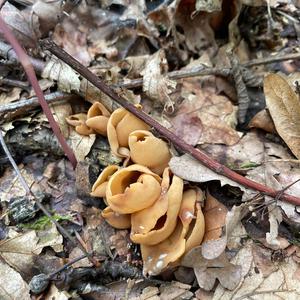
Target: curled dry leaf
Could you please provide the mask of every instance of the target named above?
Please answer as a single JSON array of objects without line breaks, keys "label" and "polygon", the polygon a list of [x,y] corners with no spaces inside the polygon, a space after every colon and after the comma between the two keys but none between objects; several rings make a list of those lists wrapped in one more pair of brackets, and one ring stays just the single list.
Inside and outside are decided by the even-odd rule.
[{"label": "curled dry leaf", "polygon": [[64,92],[71,93],[69,92],[74,91],[78,92],[80,88],[80,81],[79,76],[71,67],[59,60],[53,58],[47,62],[41,76],[44,78],[50,79],[56,81],[57,81],[58,86],[59,90]]},{"label": "curled dry leaf", "polygon": [[161,103],[165,108],[173,107],[173,103],[169,95],[174,90],[176,86],[176,82],[169,79],[167,75],[163,74],[167,72],[168,68],[165,52],[161,49],[151,56],[146,63],[145,69],[141,73],[143,76],[143,89],[150,98]]},{"label": "curled dry leaf", "polygon": [[251,120],[248,126],[251,128],[257,128],[265,130],[266,132],[275,133],[276,133],[276,129],[273,121],[269,113],[266,109],[263,109],[254,116]]},{"label": "curled dry leaf", "polygon": [[285,142],[296,157],[300,160],[300,103],[298,97],[290,86],[284,78],[276,74],[270,74],[265,77],[264,83],[264,90],[266,101],[267,106],[269,110],[277,131],[278,133]]}]

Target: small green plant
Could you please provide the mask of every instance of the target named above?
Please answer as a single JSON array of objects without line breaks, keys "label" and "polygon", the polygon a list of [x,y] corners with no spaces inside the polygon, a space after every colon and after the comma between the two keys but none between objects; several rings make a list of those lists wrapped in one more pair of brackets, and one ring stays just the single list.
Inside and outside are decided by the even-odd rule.
[{"label": "small green plant", "polygon": [[[22,228],[37,230],[43,230],[51,224],[51,219],[47,216],[43,216],[41,217],[32,223],[20,224],[19,226]],[[70,221],[71,220],[71,216],[64,216],[57,214],[55,214],[51,217],[58,222],[66,221]]]}]

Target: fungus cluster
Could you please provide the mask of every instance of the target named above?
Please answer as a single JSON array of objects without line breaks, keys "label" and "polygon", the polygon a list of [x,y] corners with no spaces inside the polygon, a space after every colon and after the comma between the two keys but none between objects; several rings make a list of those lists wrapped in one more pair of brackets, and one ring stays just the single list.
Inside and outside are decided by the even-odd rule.
[{"label": "fungus cluster", "polygon": [[143,275],[156,275],[169,266],[175,266],[179,264],[182,256],[194,247],[201,243],[204,235],[205,223],[201,207],[204,197],[200,188],[186,186],[181,178],[171,173],[168,166],[171,155],[167,143],[152,134],[148,125],[123,108],[118,108],[111,115],[101,103],[96,102],[92,105],[87,114],[77,114],[69,117],[67,121],[79,134],[86,135],[96,133],[107,136],[112,151],[116,156],[124,159],[123,168],[116,165],[110,165],[102,171],[92,188],[91,196],[103,198],[107,207],[101,212],[104,219],[112,226],[118,229],[131,229],[130,237],[133,242],[140,244],[143,262]]}]

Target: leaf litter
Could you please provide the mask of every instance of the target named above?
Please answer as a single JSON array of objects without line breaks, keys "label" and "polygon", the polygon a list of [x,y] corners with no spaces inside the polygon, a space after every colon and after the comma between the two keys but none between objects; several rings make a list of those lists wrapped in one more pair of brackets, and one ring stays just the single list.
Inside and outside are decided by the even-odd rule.
[{"label": "leaf litter", "polygon": [[[300,178],[297,147],[298,121],[297,59],[245,68],[240,66],[252,59],[290,52],[296,40],[295,27],[297,5],[274,1],[270,5],[273,10],[266,10],[264,4],[258,1],[243,1],[244,9],[235,3],[230,11],[219,1],[190,1],[182,0],[165,3],[142,1],[91,3],[68,7],[37,1],[25,8],[6,2],[1,9],[1,15],[25,47],[35,47],[39,38],[47,36],[53,30],[53,39],[62,47],[110,85],[117,86],[117,92],[134,104],[141,104],[145,110],[186,142],[203,150],[219,162],[247,177],[280,191],[286,188],[287,193],[298,196]],[[163,270],[159,276],[143,278],[141,272],[143,262],[139,246],[131,241],[129,231],[112,228],[101,215],[107,203],[89,194],[101,170],[113,162],[119,164],[122,160],[110,152],[110,144],[96,134],[82,136],[66,123],[65,118],[76,113],[86,114],[91,103],[102,102],[111,113],[119,107],[112,100],[83,79],[66,64],[42,54],[37,47],[33,52],[35,69],[43,77],[51,80],[42,84],[44,92],[50,95],[56,89],[63,92],[78,94],[87,101],[77,100],[52,105],[52,112],[80,163],[75,175],[70,165],[53,146],[33,147],[38,139],[53,142],[53,136],[47,136],[45,128],[50,128],[46,119],[35,110],[25,117],[3,124],[8,142],[27,183],[35,194],[42,193],[41,199],[57,221],[74,234],[82,247],[93,253],[93,261],[85,257],[61,272],[67,281],[54,280],[41,296],[47,299],[70,299],[74,293],[96,299],[108,298],[108,292],[117,299],[164,299],[193,298],[206,299],[209,292],[212,299],[289,299],[298,297],[299,264],[298,234],[299,215],[297,207],[286,202],[258,195],[224,176],[216,174],[189,156],[171,147],[172,155],[169,166],[173,174],[183,179],[185,188],[201,188],[205,197],[202,207],[205,221],[204,241]],[[3,299],[19,298],[30,299],[29,282],[34,275],[52,272],[83,254],[81,247],[72,245],[26,196],[14,173],[1,155],[1,186],[1,227],[8,229],[0,243],[1,275],[0,294]],[[34,96],[21,84],[25,77],[10,69],[4,69],[11,82],[1,84],[1,105],[14,102],[25,95]],[[234,45],[240,76],[221,76],[211,69],[231,67],[225,49]],[[170,79],[168,72],[185,70],[200,65],[211,71],[206,75],[193,78]],[[245,124],[239,123],[237,116],[241,114],[239,79],[248,95]],[[10,50],[1,42],[2,58],[10,64],[15,64]],[[16,144],[12,139],[18,129],[25,138]],[[193,229],[196,222],[195,215],[190,224]],[[264,74],[264,92],[260,89]],[[186,240],[194,234],[190,228]],[[163,218],[155,225],[162,227]],[[137,79],[130,90],[121,86],[130,86]],[[181,223],[177,221],[176,234]],[[257,21],[250,22],[254,15]]]}]

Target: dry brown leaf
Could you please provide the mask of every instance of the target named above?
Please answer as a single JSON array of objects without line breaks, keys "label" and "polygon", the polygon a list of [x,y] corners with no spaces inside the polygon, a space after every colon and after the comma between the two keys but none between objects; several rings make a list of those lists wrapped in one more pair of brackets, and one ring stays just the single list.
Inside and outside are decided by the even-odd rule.
[{"label": "dry brown leaf", "polygon": [[201,246],[194,248],[188,253],[184,257],[181,263],[184,266],[193,268],[198,282],[199,286],[205,290],[211,290],[214,286],[216,279],[218,279],[221,285],[228,289],[232,290],[237,286],[241,279],[241,267],[231,264],[224,253],[218,257],[210,260],[203,257],[202,252]]},{"label": "dry brown leaf", "polygon": [[266,99],[266,103],[271,115],[278,133],[285,142],[296,157],[300,160],[300,104],[298,96],[295,93],[284,78],[276,74],[270,74],[265,77],[264,83],[264,91]]},{"label": "dry brown leaf", "polygon": [[200,81],[194,80],[184,80],[181,95],[185,99],[180,106],[175,117],[170,120],[173,126],[172,131],[188,143],[193,145],[200,144],[218,144],[235,145],[239,140],[239,134],[234,128],[236,121],[236,116],[237,108],[233,106],[227,97],[218,95],[208,89],[202,89]]},{"label": "dry brown leaf", "polygon": [[22,89],[17,87],[13,87],[9,92],[1,92],[0,95],[0,104],[3,105],[12,102],[16,100],[19,100]]},{"label": "dry brown leaf", "polygon": [[146,63],[145,68],[141,73],[143,76],[143,89],[150,98],[160,103],[167,109],[174,105],[169,95],[176,87],[176,81],[170,80],[167,75],[163,75],[168,71],[168,66],[165,53],[163,50],[159,50],[150,57]]},{"label": "dry brown leaf", "polygon": [[79,75],[69,66],[61,61],[58,60],[54,58],[53,58],[47,62],[41,76],[44,78],[50,79],[56,81],[57,81],[58,87],[59,90],[65,92],[69,93],[72,91],[76,91],[78,92],[80,88],[80,82]]},{"label": "dry brown leaf", "polygon": [[297,263],[293,261],[292,257],[286,258],[284,261],[277,263],[278,269],[273,272],[266,277],[264,275],[261,271],[257,269],[254,263],[254,259],[252,253],[252,242],[242,248],[231,262],[236,264],[240,264],[242,268],[242,280],[238,286],[231,292],[220,285],[216,288],[214,295],[213,300],[222,299],[222,300],[237,299],[247,299],[244,297],[248,294],[248,298],[255,299],[271,300],[294,299],[299,299],[300,295],[299,279],[298,278],[299,268]]},{"label": "dry brown leaf", "polygon": [[39,37],[40,36],[36,36],[36,33],[39,33],[38,27],[36,23],[33,17],[30,21],[30,18],[24,14],[24,10],[22,11],[18,9],[13,5],[8,2],[5,2],[1,9],[1,16],[4,20],[6,24],[10,27],[18,40],[21,44],[25,46],[34,48],[36,46],[36,42]]},{"label": "dry brown leaf", "polygon": [[16,299],[29,300],[31,299],[30,294],[29,286],[28,285],[22,278],[20,274],[6,264],[0,260],[0,299],[3,300],[9,300]]},{"label": "dry brown leaf", "polygon": [[185,180],[195,182],[206,182],[214,180],[219,180],[222,186],[227,184],[233,186],[239,187],[243,191],[247,190],[244,187],[222,175],[219,175],[203,165],[199,161],[186,154],[179,157],[172,157],[169,163],[169,167],[174,174],[180,177]]},{"label": "dry brown leaf", "polygon": [[66,121],[66,118],[72,114],[72,108],[70,104],[69,103],[57,102],[59,103],[50,104],[50,108],[52,112],[56,122],[58,123],[59,127],[65,138],[68,138],[69,134],[69,126]]},{"label": "dry brown leaf", "polygon": [[88,154],[96,139],[96,135],[95,134],[91,134],[88,136],[83,136],[78,134],[73,128],[69,127],[70,133],[69,138],[68,140],[78,162],[79,161],[83,161],[86,155]]},{"label": "dry brown leaf", "polygon": [[205,229],[204,242],[211,240],[216,240],[220,238],[222,234],[224,225],[225,225],[226,216],[228,211],[226,207],[215,198],[208,192],[207,193],[207,198],[206,196],[205,206],[203,211],[205,219]]},{"label": "dry brown leaf", "polygon": [[254,116],[251,120],[248,126],[250,127],[248,128],[257,128],[265,130],[266,132],[275,133],[276,133],[276,130],[272,119],[269,113],[266,109],[263,109]]}]

